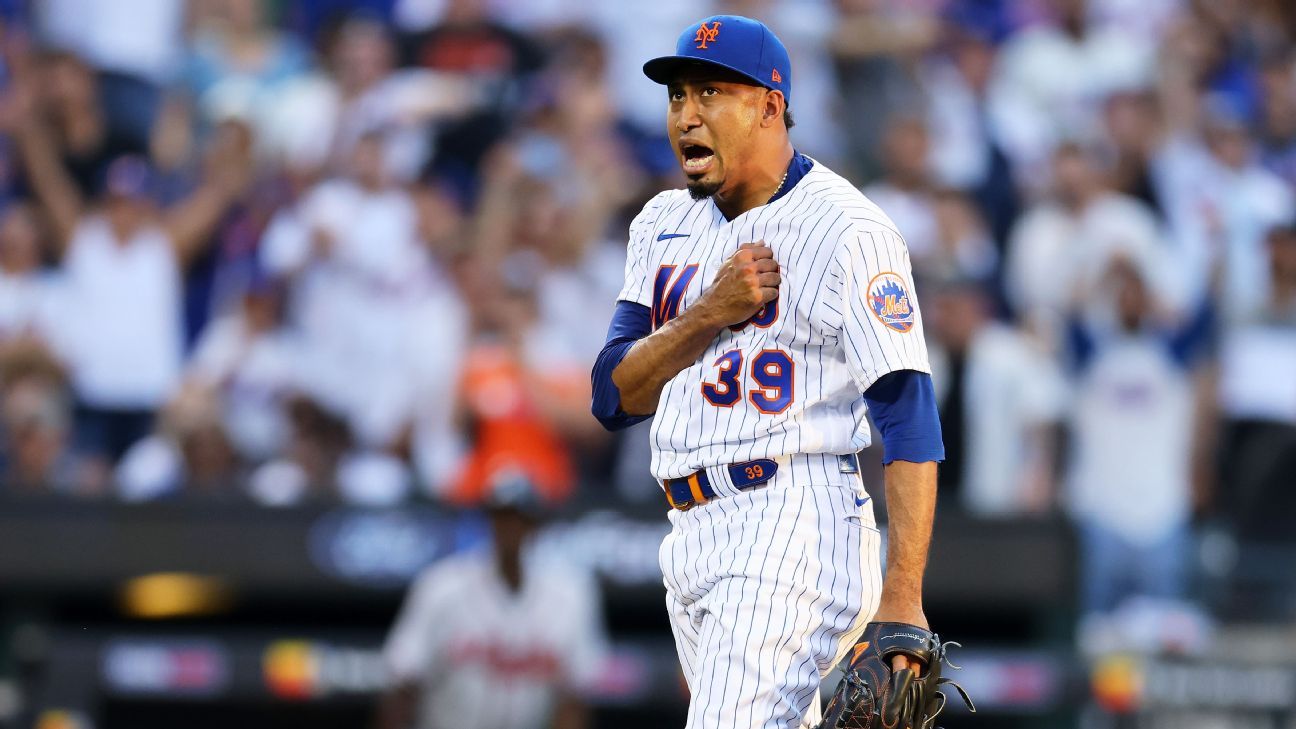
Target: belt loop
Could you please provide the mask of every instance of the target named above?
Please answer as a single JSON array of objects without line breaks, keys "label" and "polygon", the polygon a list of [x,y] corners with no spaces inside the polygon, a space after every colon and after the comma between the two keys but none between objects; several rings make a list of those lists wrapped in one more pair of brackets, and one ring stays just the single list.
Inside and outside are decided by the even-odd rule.
[{"label": "belt loop", "polygon": [[687,477],[687,482],[690,492],[693,497],[693,501],[694,505],[702,505],[708,503],[709,499],[703,493],[698,474],[695,473]]},{"label": "belt loop", "polygon": [[802,481],[798,479],[796,458],[791,455],[785,455],[774,458],[775,462],[779,465],[779,474],[775,477],[781,476],[790,480],[791,483],[798,483]]},{"label": "belt loop", "polygon": [[737,495],[740,491],[733,483],[726,464],[717,466],[709,466],[704,469],[708,477],[712,489],[715,493],[717,498]]}]

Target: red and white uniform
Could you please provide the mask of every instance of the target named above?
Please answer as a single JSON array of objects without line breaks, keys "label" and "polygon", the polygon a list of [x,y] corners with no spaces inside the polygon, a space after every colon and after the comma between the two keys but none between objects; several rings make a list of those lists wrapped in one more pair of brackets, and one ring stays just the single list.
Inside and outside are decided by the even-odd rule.
[{"label": "red and white uniform", "polygon": [[514,593],[499,576],[492,555],[475,553],[451,557],[429,568],[413,585],[384,647],[384,658],[394,683],[413,683],[421,687],[418,729],[540,729],[547,726],[558,696],[590,684],[602,666],[605,645],[597,591],[592,581],[573,573],[571,566],[527,560],[521,589]]}]

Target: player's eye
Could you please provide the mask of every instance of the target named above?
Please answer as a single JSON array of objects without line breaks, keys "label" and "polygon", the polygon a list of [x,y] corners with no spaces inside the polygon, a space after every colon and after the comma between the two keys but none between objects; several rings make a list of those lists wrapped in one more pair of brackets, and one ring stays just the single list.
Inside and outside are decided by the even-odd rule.
[{"label": "player's eye", "polygon": [[671,101],[679,101],[683,100],[684,94],[682,90],[676,88],[669,90],[669,97]]},{"label": "player's eye", "polygon": [[702,96],[712,96],[717,95],[720,93],[719,89],[715,87],[710,86],[704,88],[701,93]]}]

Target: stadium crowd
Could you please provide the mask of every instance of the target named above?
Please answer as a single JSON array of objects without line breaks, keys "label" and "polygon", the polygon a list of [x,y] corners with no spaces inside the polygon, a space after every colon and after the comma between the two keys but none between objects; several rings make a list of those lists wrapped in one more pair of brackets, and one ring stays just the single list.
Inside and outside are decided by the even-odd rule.
[{"label": "stadium crowd", "polygon": [[947,507],[990,516],[1063,512],[1077,521],[1092,574],[1083,603],[1095,612],[1113,608],[1124,583],[1167,597],[1183,592],[1186,545],[1196,516],[1222,513],[1251,537],[1291,537],[1269,515],[1296,511],[1296,5],[1280,0],[287,0],[37,0],[0,3],[0,469],[4,491],[143,501],[166,498],[241,499],[277,506],[329,499],[379,506],[419,499],[472,504],[495,481],[522,473],[553,500],[615,498],[660,505],[646,467],[646,425],[613,439],[588,415],[589,373],[623,277],[626,223],[652,192],[683,183],[664,132],[664,92],[638,71],[692,19],[727,11],[764,18],[789,45],[797,78],[795,146],[855,181],[894,218],[909,244],[933,359],[948,452],[940,483]]}]

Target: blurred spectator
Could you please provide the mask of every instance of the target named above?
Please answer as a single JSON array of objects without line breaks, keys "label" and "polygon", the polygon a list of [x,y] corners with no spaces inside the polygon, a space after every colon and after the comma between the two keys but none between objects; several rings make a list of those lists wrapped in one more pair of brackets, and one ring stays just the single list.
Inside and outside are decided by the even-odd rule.
[{"label": "blurred spectator", "polygon": [[1161,37],[1182,10],[1185,0],[1091,0],[1089,7],[1089,15],[1096,22],[1105,27],[1118,27],[1125,28],[1137,37],[1152,39]]},{"label": "blurred spectator", "polygon": [[538,494],[527,480],[502,475],[486,494],[492,540],[488,549],[450,557],[427,569],[413,584],[382,650],[393,684],[381,705],[379,729],[584,729],[592,724],[580,694],[599,678],[606,649],[597,589],[591,579],[572,570],[570,563],[549,562],[534,553],[531,540],[543,512]]},{"label": "blurred spectator", "polygon": [[[484,256],[499,257],[516,248],[533,248],[544,255],[578,259],[594,239],[602,237],[616,212],[633,198],[639,187],[639,176],[618,128],[617,110],[609,104],[609,92],[596,67],[580,63],[580,36],[568,37],[555,65],[546,72],[517,133],[496,148],[482,168],[482,181],[477,213],[477,237]],[[601,53],[598,48],[586,48],[585,54]]]},{"label": "blurred spectator", "polygon": [[1227,496],[1220,505],[1245,541],[1291,541],[1296,531],[1296,522],[1290,517],[1296,513],[1291,478],[1296,469],[1296,381],[1290,375],[1296,371],[1296,224],[1273,228],[1267,237],[1270,282],[1268,301],[1253,313],[1251,318],[1227,329],[1222,342],[1219,400],[1225,424],[1220,483]]},{"label": "blurred spectator", "polygon": [[1103,268],[1113,253],[1121,252],[1141,266],[1145,276],[1156,275],[1161,279],[1148,281],[1161,295],[1174,290],[1176,272],[1171,268],[1166,246],[1152,212],[1141,202],[1106,189],[1091,155],[1077,145],[1062,145],[1054,155],[1051,197],[1029,208],[1012,231],[1004,273],[1006,293],[1017,314],[1030,329],[1055,347],[1061,331],[1061,318],[1078,286],[1091,291],[1103,273]]},{"label": "blurred spectator", "polygon": [[842,107],[841,111],[848,148],[848,169],[860,180],[872,180],[881,173],[881,162],[877,155],[885,126],[894,115],[917,115],[922,109],[922,97],[918,74],[923,54],[934,48],[939,36],[939,25],[929,12],[910,5],[895,5],[876,0],[835,0],[840,16],[827,43],[833,56]]},{"label": "blurred spectator", "polygon": [[[287,202],[290,193],[300,181],[286,174],[272,177],[257,175],[251,178],[247,190],[237,197],[220,217],[210,236],[211,240],[187,270],[184,282],[185,320],[185,342],[191,347],[211,317],[227,312],[239,306],[243,294],[261,274],[258,249],[266,228],[278,209]],[[254,159],[256,143],[251,126],[232,117],[217,124],[207,136],[207,145],[243,162],[249,172],[257,169]],[[190,163],[181,168],[171,170],[173,189],[168,197],[175,199],[190,193],[195,175]]]},{"label": "blurred spectator", "polygon": [[423,168],[434,148],[430,124],[462,117],[476,110],[479,94],[466,79],[422,69],[396,69],[398,49],[389,29],[374,17],[358,13],[343,20],[323,38],[324,66],[318,72],[289,79],[278,85],[267,106],[256,110],[257,128],[264,137],[263,147],[269,159],[286,163],[290,171],[313,173],[320,170],[346,171],[355,146],[362,137],[379,134],[383,142],[382,161],[386,172],[405,182],[414,178]]},{"label": "blurred spectator", "polygon": [[72,51],[85,58],[97,68],[158,83],[168,80],[176,67],[185,4],[180,0],[133,0],[129,3],[102,3],[95,0],[44,0],[33,4],[38,28],[44,40],[50,45]]},{"label": "blurred spectator", "polygon": [[113,132],[138,145],[146,142],[160,102],[159,88],[171,80],[180,57],[181,29],[185,7],[183,0],[138,0],[104,3],[97,0],[45,0],[33,5],[41,38],[47,46],[71,52],[84,59],[100,71],[99,82],[109,125]]},{"label": "blurred spectator", "polygon": [[405,427],[397,447],[406,449],[424,489],[433,494],[444,486],[458,467],[464,444],[454,422],[454,402],[458,391],[470,324],[463,292],[462,270],[469,265],[471,244],[468,223],[458,201],[443,187],[424,187],[415,192],[414,200],[418,215],[418,230],[423,246],[424,261],[420,294],[411,301],[400,334],[406,366],[404,383],[393,394]]},{"label": "blurred spectator", "polygon": [[292,428],[290,440],[281,457],[264,464],[253,473],[248,483],[252,498],[261,505],[279,507],[313,503],[344,503],[361,506],[392,506],[407,497],[411,486],[410,473],[398,460],[380,453],[356,449],[345,421],[304,396],[288,400],[287,407]]},{"label": "blurred spectator", "polygon": [[1112,94],[1104,105],[1105,139],[1105,152],[1109,157],[1110,185],[1115,192],[1141,201],[1164,221],[1167,215],[1166,202],[1162,198],[1165,193],[1160,176],[1159,157],[1163,140],[1162,124],[1155,96],[1142,90]]},{"label": "blurred spectator", "polygon": [[591,428],[587,415],[590,392],[587,365],[602,347],[607,303],[615,298],[624,270],[625,241],[607,237],[614,213],[629,201],[638,177],[616,132],[614,111],[608,104],[601,78],[588,69],[577,66],[552,69],[547,76],[553,98],[528,118],[529,125],[510,145],[500,148],[487,169],[477,215],[477,244],[487,266],[497,261],[507,281],[522,289],[534,289],[536,311],[520,334],[525,366],[535,374],[535,395],[541,410],[568,443],[590,450],[600,446],[608,440],[601,428]]},{"label": "blurred spectator", "polygon": [[1296,187],[1296,53],[1289,50],[1268,58],[1261,69],[1261,86],[1263,90],[1259,130],[1260,158],[1265,167],[1283,179],[1291,187]]},{"label": "blurred spectator", "polygon": [[383,134],[382,160],[387,172],[398,175],[402,179],[411,179],[422,167],[429,154],[427,133],[421,122],[426,116],[445,113],[456,105],[470,107],[464,91],[456,91],[418,74],[394,73],[398,50],[389,30],[379,22],[363,17],[355,17],[344,23],[333,37],[329,50],[329,60],[334,80],[336,128],[329,145],[333,159],[345,163],[360,139],[378,133]]},{"label": "blurred spectator", "polygon": [[[405,415],[407,389],[409,316],[425,297],[439,295],[431,287],[435,265],[418,239],[418,211],[409,192],[394,182],[382,163],[383,137],[373,134],[361,138],[352,150],[347,174],[319,183],[292,208],[282,209],[267,231],[261,254],[267,270],[275,276],[289,276],[294,290],[290,305],[291,322],[300,332],[303,350],[299,384],[325,407],[347,417],[349,431],[364,445],[385,448],[397,437]],[[367,383],[364,389],[354,387],[357,382]],[[454,308],[444,313],[454,317]]]},{"label": "blurred spectator", "polygon": [[0,212],[0,341],[21,337],[47,339],[55,325],[57,286],[57,276],[43,267],[41,259],[44,248],[41,229],[31,206],[18,201]]},{"label": "blurred spectator", "polygon": [[[51,147],[50,153],[59,160],[81,197],[89,199],[99,192],[108,163],[124,154],[141,154],[146,150],[144,137],[133,139],[114,128],[102,103],[100,88],[93,69],[77,56],[67,51],[45,51],[34,59],[31,78],[19,75],[11,92],[16,107],[13,132],[21,145],[24,137],[24,127],[39,126],[43,137]],[[39,182],[31,179],[30,183],[40,193]],[[34,176],[35,172],[29,169],[27,175]]]},{"label": "blurred spectator", "polygon": [[153,412],[169,397],[179,378],[182,354],[181,276],[185,268],[201,251],[220,216],[247,184],[247,158],[219,145],[208,150],[202,185],[181,202],[159,210],[150,198],[153,180],[149,164],[136,156],[119,157],[105,169],[99,196],[88,206],[61,163],[45,127],[32,118],[21,119],[17,132],[29,179],[53,227],[52,246],[65,276],[59,335],[60,355],[66,359],[78,400],[78,447],[88,455],[114,461],[137,439],[148,433]]},{"label": "blurred spectator", "polygon": [[939,473],[941,495],[955,499],[968,511],[986,516],[1048,511],[1053,503],[1058,433],[1065,403],[1062,373],[1037,345],[1012,327],[992,319],[993,301],[984,285],[964,280],[947,280],[925,290],[931,299],[932,362],[947,456]]},{"label": "blurred spectator", "polygon": [[1005,151],[1004,134],[1012,121],[996,119],[993,114],[998,108],[990,104],[990,91],[996,51],[991,36],[991,29],[977,25],[969,18],[966,23],[949,28],[949,48],[947,57],[928,63],[924,70],[923,79],[928,95],[927,123],[930,131],[929,165],[938,184],[968,192],[987,221],[995,245],[1001,251],[1007,240],[1011,224],[1019,213],[1020,203],[1012,168]]},{"label": "blurred spectator", "polygon": [[493,292],[475,301],[476,335],[466,355],[456,410],[471,449],[444,497],[454,503],[477,504],[489,493],[491,475],[504,470],[516,471],[527,479],[547,502],[559,502],[571,495],[574,477],[570,453],[551,421],[553,411],[543,407],[545,387],[541,380],[543,372],[531,368],[525,353],[526,336],[535,324],[536,310],[534,283],[529,272],[515,265],[500,272],[500,278],[479,280],[479,285],[488,280],[493,284],[481,288]]},{"label": "blurred spectator", "polygon": [[1162,598],[1182,598],[1188,585],[1189,521],[1195,502],[1192,466],[1196,417],[1194,382],[1209,329],[1213,303],[1205,298],[1192,318],[1172,325],[1139,265],[1120,254],[1106,257],[1101,278],[1091,286],[1076,288],[1076,300],[1098,301],[1112,321],[1109,325],[1095,323],[1104,317],[1074,308],[1069,324],[1072,354],[1077,374],[1071,429],[1073,446],[1068,473],[1067,507],[1080,528],[1082,549],[1082,608],[1093,615],[1114,611],[1125,598],[1138,595]]},{"label": "blurred spectator", "polygon": [[262,461],[279,453],[288,440],[288,425],[283,403],[295,384],[295,369],[300,366],[300,349],[293,333],[284,327],[282,313],[284,291],[278,282],[261,277],[244,294],[241,304],[235,311],[212,322],[196,345],[188,370],[188,378],[218,393],[225,429],[232,443],[242,457],[251,461]]},{"label": "blurred spectator", "polygon": [[252,497],[262,505],[285,506],[310,501],[331,500],[337,489],[337,471],[340,460],[351,446],[351,437],[344,420],[338,418],[307,398],[295,397],[287,402],[292,434],[281,458],[268,462],[253,473],[249,483]]},{"label": "blurred spectator", "polygon": [[389,25],[400,20],[396,16],[397,5],[441,5],[446,0],[290,0],[282,4],[285,8],[281,16],[284,25],[305,39],[318,39],[335,29],[336,24],[345,18],[360,15]]},{"label": "blurred spectator", "polygon": [[1296,325],[1296,217],[1270,229],[1266,237],[1266,247],[1268,256],[1269,300],[1255,315],[1256,321],[1266,321],[1289,326]]},{"label": "blurred spectator", "polygon": [[999,267],[999,257],[983,219],[973,201],[960,192],[950,189],[936,190],[933,210],[936,220],[938,255],[930,267],[933,272],[939,271],[940,275],[968,277],[986,281],[994,279]]},{"label": "blurred spectator", "polygon": [[1200,136],[1188,128],[1166,143],[1161,162],[1167,184],[1171,228],[1198,281],[1203,279],[1217,257],[1222,258],[1225,274],[1221,312],[1229,321],[1242,319],[1268,298],[1268,280],[1263,240],[1268,228],[1296,217],[1296,194],[1283,180],[1260,165],[1243,116],[1224,97],[1210,97],[1204,100]]},{"label": "blurred spectator", "polygon": [[[1244,118],[1250,120],[1256,117],[1259,92],[1254,66],[1257,59],[1265,54],[1281,33],[1281,26],[1265,16],[1267,3],[1263,0],[1249,3],[1227,3],[1193,0],[1187,3],[1176,27],[1172,27],[1167,37],[1167,49],[1178,56],[1182,70],[1195,76],[1197,91],[1218,98]],[[1187,53],[1188,49],[1185,44],[1195,46]]]},{"label": "blurred spectator", "polygon": [[396,89],[391,77],[397,60],[397,49],[388,29],[378,21],[358,15],[342,24],[332,38],[328,51],[337,108],[332,112],[336,125],[330,144],[331,156],[345,165],[358,142],[365,136],[379,133],[393,120]]},{"label": "blurred spectator", "polygon": [[863,192],[891,216],[908,245],[915,276],[932,276],[989,277],[997,262],[996,252],[976,213],[957,192],[939,192],[934,187],[929,170],[929,139],[925,121],[915,117],[894,117],[885,131],[883,142],[884,175],[876,182],[865,187]]},{"label": "blurred spectator", "polygon": [[442,176],[469,178],[486,153],[506,133],[509,121],[527,97],[529,79],[539,71],[544,60],[541,50],[532,38],[505,25],[488,12],[490,3],[480,0],[448,0],[438,23],[425,30],[408,36],[402,42],[404,65],[420,67],[461,78],[471,86],[481,106],[477,111],[441,129],[435,167]]},{"label": "blurred spectator", "polygon": [[281,84],[307,71],[310,65],[309,51],[296,36],[278,31],[269,23],[267,3],[260,0],[206,0],[194,3],[195,24],[182,79],[196,106],[209,122],[219,121],[229,114],[255,115],[260,107],[271,102],[273,94]]},{"label": "blurred spectator", "polygon": [[134,502],[177,496],[186,498],[227,499],[242,496],[238,487],[245,474],[224,430],[216,393],[198,386],[191,386],[180,390],[159,414],[157,432],[135,443],[123,457],[116,470],[118,493],[123,500]]},{"label": "blurred spectator", "polygon": [[100,489],[103,485],[101,475],[83,470],[71,450],[72,414],[71,399],[58,366],[41,347],[28,343],[9,343],[0,353],[0,493],[17,496],[61,493],[66,494],[88,494]]},{"label": "blurred spectator", "polygon": [[[607,433],[592,426],[588,413],[589,390],[588,364],[602,346],[608,302],[614,299],[624,271],[625,242],[607,235],[615,215],[639,188],[639,176],[618,133],[615,113],[597,68],[564,61],[547,70],[543,81],[548,95],[525,119],[527,125],[509,142],[498,147],[485,170],[476,218],[476,246],[483,270],[498,265],[508,285],[534,298],[534,310],[509,325],[518,327],[518,363],[527,370],[529,396],[557,436],[576,451],[578,463],[603,476]],[[476,304],[483,312],[496,304],[483,301]],[[495,322],[484,322],[489,330],[498,327]],[[565,46],[564,57],[575,49]]]},{"label": "blurred spectator", "polygon": [[880,178],[863,188],[864,193],[890,216],[905,239],[917,275],[938,252],[936,225],[934,218],[932,186],[928,170],[929,148],[928,130],[921,118],[892,116],[882,131],[880,149]]},{"label": "blurred spectator", "polygon": [[1050,151],[1063,140],[1095,141],[1098,134],[1102,100],[1115,91],[1145,86],[1152,77],[1154,55],[1147,38],[1134,35],[1130,26],[1097,23],[1090,17],[1088,0],[1050,0],[1052,15],[1047,21],[1021,30],[1007,40],[997,60],[992,90],[993,116],[1002,125],[1003,143],[1018,172],[1018,179],[1029,187],[1046,178]]},{"label": "blurred spectator", "polygon": [[624,270],[624,249],[601,238],[570,240],[544,250],[544,257],[538,260],[529,256],[520,256],[510,263],[539,265],[535,297],[538,315],[526,335],[524,347],[527,364],[536,372],[541,407],[567,442],[586,451],[597,449],[607,441],[607,431],[590,427],[589,419],[582,416],[592,395],[588,374],[582,372],[581,364],[592,361],[600,346],[598,312],[606,310],[606,302],[615,299],[617,291],[612,290]]},{"label": "blurred spectator", "polygon": [[404,40],[403,65],[418,66],[466,77],[479,88],[493,110],[504,114],[520,100],[525,77],[538,71],[542,65],[543,58],[540,50],[531,38],[505,25],[490,13],[489,3],[484,0],[447,0],[444,13],[435,25]]}]

